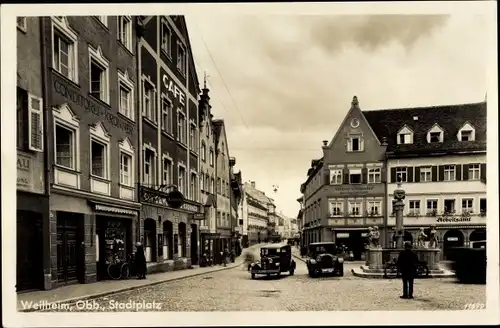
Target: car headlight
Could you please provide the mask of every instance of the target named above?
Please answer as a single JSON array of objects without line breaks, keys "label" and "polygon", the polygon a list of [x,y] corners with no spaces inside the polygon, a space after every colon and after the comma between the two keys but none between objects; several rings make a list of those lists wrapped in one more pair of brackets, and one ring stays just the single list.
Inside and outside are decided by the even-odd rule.
[{"label": "car headlight", "polygon": [[278,266],[280,265],[280,262],[276,262],[275,265]]},{"label": "car headlight", "polygon": [[332,259],[333,261],[337,261],[337,257],[334,256]]},{"label": "car headlight", "polygon": [[273,261],[270,257],[269,262],[269,263],[273,263]]},{"label": "car headlight", "polygon": [[251,263],[251,267],[255,266],[255,263]]},{"label": "car headlight", "polygon": [[338,261],[339,263],[343,263],[344,261],[344,259],[340,257],[339,256]]},{"label": "car headlight", "polygon": [[315,264],[317,262],[313,259],[311,259],[310,262],[311,264]]},{"label": "car headlight", "polygon": [[316,258],[316,262],[317,260],[318,262],[321,260],[321,256],[319,256]]}]

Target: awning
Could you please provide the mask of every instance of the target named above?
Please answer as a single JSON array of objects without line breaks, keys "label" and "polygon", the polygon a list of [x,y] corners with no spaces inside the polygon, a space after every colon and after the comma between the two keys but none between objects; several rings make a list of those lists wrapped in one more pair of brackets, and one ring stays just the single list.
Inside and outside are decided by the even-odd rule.
[{"label": "awning", "polygon": [[349,168],[349,174],[361,174],[362,170],[359,168]]},{"label": "awning", "polygon": [[134,216],[138,214],[138,212],[133,210],[121,208],[119,207],[105,205],[99,204],[95,204],[95,211],[114,213],[118,214]]}]

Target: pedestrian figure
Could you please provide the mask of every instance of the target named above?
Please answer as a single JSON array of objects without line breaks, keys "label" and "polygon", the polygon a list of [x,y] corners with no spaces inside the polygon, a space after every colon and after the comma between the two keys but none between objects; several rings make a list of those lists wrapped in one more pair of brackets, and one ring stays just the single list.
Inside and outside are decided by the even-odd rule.
[{"label": "pedestrian figure", "polygon": [[413,299],[413,291],[414,279],[416,275],[416,271],[419,260],[417,255],[412,249],[411,243],[407,242],[404,246],[405,248],[399,255],[397,261],[397,265],[402,278],[403,286],[403,295],[399,297],[405,299]]},{"label": "pedestrian figure", "polygon": [[138,279],[146,279],[146,271],[147,271],[145,255],[143,246],[139,241],[136,245],[135,261],[137,276]]},{"label": "pedestrian figure", "polygon": [[226,267],[229,259],[229,255],[230,255],[228,250],[229,249],[225,248],[223,254],[223,261],[224,267]]}]

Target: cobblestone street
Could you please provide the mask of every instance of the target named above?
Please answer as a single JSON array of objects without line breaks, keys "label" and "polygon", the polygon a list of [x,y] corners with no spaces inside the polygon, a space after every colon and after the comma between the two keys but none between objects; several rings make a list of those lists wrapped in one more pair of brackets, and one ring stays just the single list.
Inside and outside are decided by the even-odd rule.
[{"label": "cobblestone street", "polygon": [[303,311],[376,310],[462,310],[467,303],[485,303],[485,285],[460,285],[455,283],[453,279],[423,279],[415,281],[415,300],[403,300],[399,298],[401,286],[401,280],[369,279],[354,277],[350,272],[352,267],[360,264],[345,263],[345,277],[328,277],[312,279],[308,276],[305,263],[296,258],[297,268],[294,276],[289,276],[285,273],[280,278],[263,276],[252,281],[245,266],[151,286],[88,301],[88,309],[77,309],[76,304],[69,309],[52,311],[134,311],[129,308],[117,308],[114,302],[127,303],[154,303],[161,305],[145,310],[154,311]]}]

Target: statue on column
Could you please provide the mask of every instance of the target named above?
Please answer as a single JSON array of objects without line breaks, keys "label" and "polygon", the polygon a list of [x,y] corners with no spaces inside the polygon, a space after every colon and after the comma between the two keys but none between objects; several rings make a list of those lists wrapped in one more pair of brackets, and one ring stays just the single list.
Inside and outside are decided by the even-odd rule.
[{"label": "statue on column", "polygon": [[369,233],[370,243],[370,248],[379,248],[380,246],[379,239],[380,241],[380,233],[378,229],[378,226],[374,226],[371,230],[370,235]]},{"label": "statue on column", "polygon": [[367,249],[371,248],[371,240],[373,232],[373,228],[370,226],[369,228],[368,226],[368,231],[367,236],[365,242],[365,249]]},{"label": "statue on column", "polygon": [[438,244],[437,235],[436,227],[435,226],[431,226],[431,230],[429,236],[429,248],[438,248]]},{"label": "statue on column", "polygon": [[425,248],[425,241],[427,238],[427,236],[424,231],[424,228],[420,228],[419,234],[417,240],[417,248]]}]

